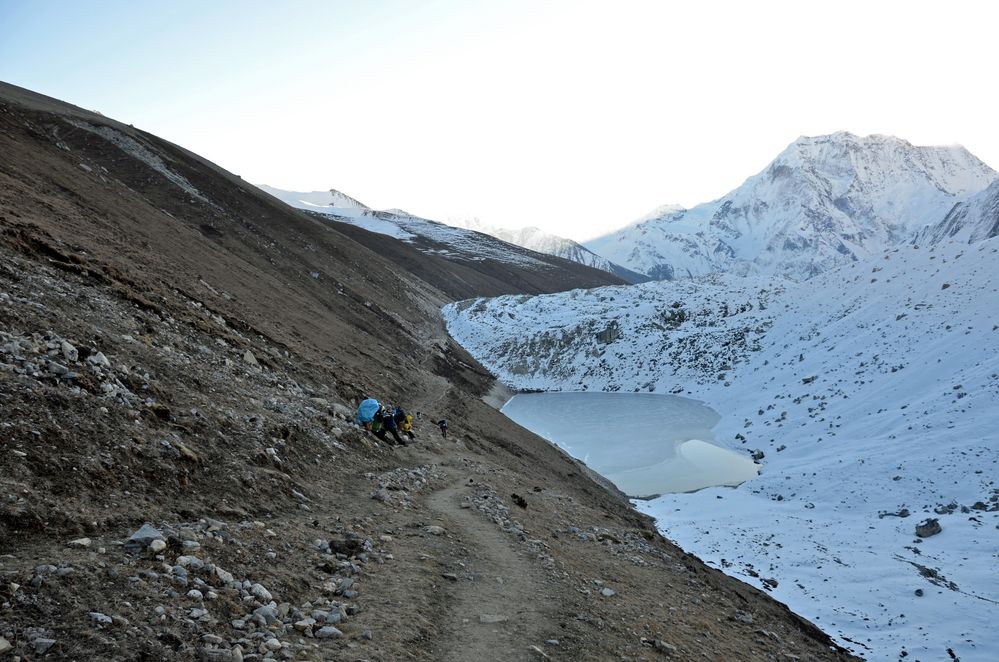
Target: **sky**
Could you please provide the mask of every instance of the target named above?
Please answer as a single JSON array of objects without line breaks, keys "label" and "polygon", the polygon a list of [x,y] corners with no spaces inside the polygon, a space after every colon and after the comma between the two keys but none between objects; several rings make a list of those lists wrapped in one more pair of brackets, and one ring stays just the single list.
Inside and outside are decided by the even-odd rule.
[{"label": "sky", "polygon": [[511,228],[531,225],[581,241],[616,230],[664,203],[693,205],[720,197],[762,169],[798,136],[846,131],[896,135],[918,145],[961,144],[988,164],[999,169],[999,136],[993,80],[999,49],[994,33],[999,7],[987,1],[722,2],[503,0],[212,1],[0,0],[0,79],[102,113],[182,145],[254,183],[301,191],[335,188],[375,208],[398,208],[439,221],[468,218]]}]

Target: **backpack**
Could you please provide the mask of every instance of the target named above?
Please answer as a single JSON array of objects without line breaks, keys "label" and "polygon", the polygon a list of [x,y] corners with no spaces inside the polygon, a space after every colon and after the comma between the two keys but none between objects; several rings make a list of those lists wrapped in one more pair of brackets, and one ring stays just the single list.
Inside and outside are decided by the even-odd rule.
[{"label": "backpack", "polygon": [[369,398],[362,401],[358,407],[356,417],[358,422],[362,424],[372,422],[376,417],[376,415],[381,407],[377,400]]}]

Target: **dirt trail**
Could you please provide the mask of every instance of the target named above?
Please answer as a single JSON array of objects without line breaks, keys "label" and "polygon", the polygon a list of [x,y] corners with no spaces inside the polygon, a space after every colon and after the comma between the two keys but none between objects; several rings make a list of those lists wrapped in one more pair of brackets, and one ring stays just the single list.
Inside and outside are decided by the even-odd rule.
[{"label": "dirt trail", "polygon": [[427,506],[435,513],[454,541],[453,560],[456,568],[462,569],[453,585],[453,609],[447,617],[450,621],[445,627],[448,636],[440,642],[435,652],[435,659],[460,661],[477,660],[538,660],[541,656],[532,646],[543,648],[545,640],[554,638],[558,625],[548,580],[541,568],[519,548],[516,538],[502,530],[483,513],[462,504],[464,499],[472,490],[463,477],[455,477],[453,483],[428,497]]}]

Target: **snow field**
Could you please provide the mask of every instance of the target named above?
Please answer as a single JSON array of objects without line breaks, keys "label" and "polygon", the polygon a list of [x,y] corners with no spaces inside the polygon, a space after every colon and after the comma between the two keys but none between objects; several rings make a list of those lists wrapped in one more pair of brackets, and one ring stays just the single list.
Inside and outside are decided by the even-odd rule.
[{"label": "snow field", "polygon": [[[999,530],[999,282],[999,238],[973,244],[942,244],[934,248],[907,246],[832,270],[801,283],[723,276],[549,295],[460,302],[443,310],[451,335],[507,384],[518,389],[676,392],[705,402],[723,416],[714,433],[721,442],[765,452],[762,475],[735,488],[710,488],[695,493],[667,495],[635,506],[657,517],[664,535],[726,572],[763,588],[867,659],[949,659],[948,648],[962,660],[999,660]],[[937,517],[943,532],[921,540],[914,534],[917,522]]]}]

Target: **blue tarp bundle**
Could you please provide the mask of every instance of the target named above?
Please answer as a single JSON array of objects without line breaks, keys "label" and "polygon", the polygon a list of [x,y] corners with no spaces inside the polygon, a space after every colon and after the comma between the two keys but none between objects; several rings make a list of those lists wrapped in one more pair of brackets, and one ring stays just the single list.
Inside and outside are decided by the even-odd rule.
[{"label": "blue tarp bundle", "polygon": [[368,423],[372,421],[380,406],[379,402],[374,399],[370,398],[361,402],[357,411],[357,420],[361,423]]}]

